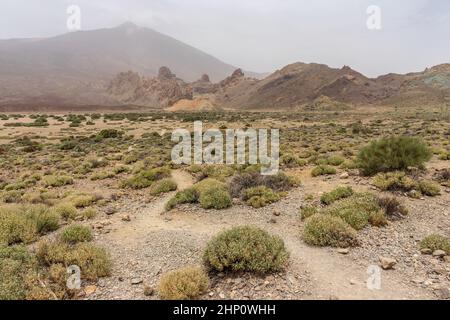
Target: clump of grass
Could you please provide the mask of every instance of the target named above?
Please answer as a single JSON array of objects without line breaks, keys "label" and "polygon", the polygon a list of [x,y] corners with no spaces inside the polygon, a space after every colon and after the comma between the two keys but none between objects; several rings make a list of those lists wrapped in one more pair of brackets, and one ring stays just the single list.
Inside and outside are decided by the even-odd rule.
[{"label": "clump of grass", "polygon": [[380,189],[384,191],[397,191],[395,190],[404,191],[410,191],[414,189],[418,189],[419,187],[418,182],[406,175],[406,173],[401,171],[396,171],[398,172],[381,173],[375,176],[373,180],[373,184]]},{"label": "clump of grass", "polygon": [[377,201],[378,201],[378,205],[383,209],[387,217],[391,217],[392,218],[394,217],[401,218],[407,215],[409,213],[408,212],[407,208],[402,205],[397,198],[393,197],[379,197]]},{"label": "clump of grass", "polygon": [[62,218],[67,220],[70,219],[75,219],[79,214],[77,209],[73,204],[66,202],[62,202],[55,206],[51,209],[54,213],[58,215]]},{"label": "clump of grass", "polygon": [[271,189],[265,186],[261,186],[257,187],[253,187],[245,190],[244,191],[242,196],[244,201],[246,201],[247,205],[251,206],[255,208],[260,208],[266,206],[270,204],[278,201],[281,199],[281,195],[275,192]]},{"label": "clump of grass", "polygon": [[134,189],[143,189],[151,186],[155,181],[170,177],[170,168],[155,168],[154,169],[146,170],[140,172],[131,178],[122,182],[121,187],[128,187]]},{"label": "clump of grass", "polygon": [[329,205],[338,200],[352,196],[354,193],[353,189],[350,187],[339,187],[335,189],[328,193],[324,193],[321,197],[321,202],[327,205]]},{"label": "clump of grass", "polygon": [[47,207],[42,205],[11,205],[0,207],[0,244],[11,245],[21,243],[28,244],[36,240],[38,236],[46,234],[59,228],[59,216],[49,211]]},{"label": "clump of grass", "polygon": [[166,178],[156,182],[151,186],[150,190],[150,194],[155,196],[173,191],[177,190],[177,185],[175,181],[174,180],[170,178]]},{"label": "clump of grass", "polygon": [[232,201],[225,184],[217,180],[210,178],[203,180],[194,185],[194,189],[198,192],[199,196],[198,200],[202,208],[207,209],[214,209],[219,210],[227,208],[232,205]]},{"label": "clump of grass", "polygon": [[272,175],[266,176],[262,175],[258,172],[250,172],[236,175],[232,178],[229,184],[229,191],[231,196],[235,198],[242,196],[242,192],[247,189],[260,186],[264,186],[271,189],[276,192],[283,192],[288,191],[297,185],[299,183],[294,179],[281,172],[276,175]]},{"label": "clump of grass", "polygon": [[282,239],[277,236],[274,236],[259,228],[248,226],[243,226],[230,229],[219,234],[209,242],[205,250],[203,260],[208,269],[221,272],[225,271],[236,272],[250,272],[258,274],[263,274],[282,271],[286,266],[289,256]]},{"label": "clump of grass", "polygon": [[[380,218],[380,215],[382,210],[378,204],[376,196],[370,193],[357,193],[350,197],[341,200],[334,203],[325,209],[323,214],[335,216],[340,218],[356,230],[361,230],[369,224],[371,220],[375,222],[374,214],[379,222]],[[377,225],[380,225],[378,221]]]},{"label": "clump of grass", "polygon": [[318,213],[319,212],[318,208],[314,205],[305,205],[307,206],[302,206],[302,208],[300,210],[300,214],[301,220],[304,220]]},{"label": "clump of grass", "polygon": [[419,182],[419,189],[422,194],[432,197],[439,195],[440,195],[440,186],[436,183],[433,181],[427,180],[423,180]]},{"label": "clump of grass", "polygon": [[43,181],[44,186],[49,187],[59,187],[73,184],[73,178],[69,176],[59,175],[51,175],[47,176],[44,176]]},{"label": "clump of grass", "polygon": [[307,219],[303,233],[303,238],[306,243],[310,245],[325,247],[323,246],[340,247],[348,247],[355,246],[358,244],[356,231],[352,227],[339,217],[335,216],[320,214],[316,214]]},{"label": "clump of grass", "polygon": [[420,248],[423,249],[430,249],[432,252],[437,250],[441,250],[445,252],[447,253],[445,254],[450,254],[450,239],[438,234],[431,234],[423,239],[420,243]]},{"label": "clump of grass", "polygon": [[97,211],[91,208],[89,208],[85,210],[82,213],[83,217],[87,219],[92,219],[97,216]]},{"label": "clump of grass", "polygon": [[379,172],[388,171],[404,170],[410,167],[422,167],[425,162],[431,159],[432,153],[422,140],[417,138],[403,136],[384,138],[373,142],[362,149],[358,155],[358,163],[364,175],[372,175]]},{"label": "clump of grass", "polygon": [[23,300],[27,298],[28,287],[27,284],[27,277],[36,267],[36,261],[28,251],[25,246],[14,246],[8,247],[0,246],[0,300]]},{"label": "clump of grass", "polygon": [[312,176],[315,177],[325,175],[331,175],[336,174],[337,170],[333,167],[326,165],[321,165],[314,168],[313,169],[311,173]]},{"label": "clump of grass", "polygon": [[61,242],[51,242],[43,241],[38,246],[36,254],[37,258],[41,265],[48,267],[55,264],[61,264],[66,268],[72,265],[80,266],[82,279],[95,281],[102,277],[109,276],[111,272],[112,263],[109,255],[105,249],[96,246],[90,243],[80,243],[73,245]]},{"label": "clump of grass", "polygon": [[199,195],[198,191],[193,188],[189,188],[179,192],[172,198],[168,201],[165,207],[166,210],[169,211],[176,207],[177,205],[189,203],[195,203],[199,200]]},{"label": "clump of grass", "polygon": [[205,293],[209,286],[209,278],[205,271],[200,267],[194,267],[187,267],[170,272],[163,275],[159,283],[157,291],[161,299],[166,300],[194,300],[199,298]]},{"label": "clump of grass", "polygon": [[88,242],[92,241],[93,237],[91,228],[83,225],[76,224],[68,227],[62,231],[59,237],[61,241],[66,243],[73,244],[84,242]]}]

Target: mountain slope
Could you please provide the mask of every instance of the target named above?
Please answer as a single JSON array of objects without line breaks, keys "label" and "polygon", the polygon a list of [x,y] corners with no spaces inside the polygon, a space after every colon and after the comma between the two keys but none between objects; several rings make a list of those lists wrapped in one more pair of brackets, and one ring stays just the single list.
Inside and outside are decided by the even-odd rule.
[{"label": "mountain slope", "polygon": [[132,70],[146,76],[157,76],[160,66],[168,66],[183,80],[194,81],[207,72],[213,81],[218,81],[226,77],[236,68],[177,40],[147,28],[142,28],[127,22],[116,28],[74,32],[47,39],[24,39],[0,41],[0,93],[3,101],[19,101],[29,99],[46,99],[52,97],[56,100],[85,103],[114,103],[107,97],[99,97],[102,88],[117,74],[124,71]]}]

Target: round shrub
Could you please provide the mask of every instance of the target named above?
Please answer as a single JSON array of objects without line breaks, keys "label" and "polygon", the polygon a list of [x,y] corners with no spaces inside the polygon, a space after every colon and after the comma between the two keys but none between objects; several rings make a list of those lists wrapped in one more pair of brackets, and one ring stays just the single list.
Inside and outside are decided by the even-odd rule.
[{"label": "round shrub", "polygon": [[421,167],[426,161],[430,160],[432,156],[431,152],[422,140],[412,137],[398,136],[394,137],[384,138],[373,142],[361,150],[358,155],[358,163],[364,175],[372,175],[380,172],[387,171],[404,170],[410,167]]},{"label": "round shrub", "polygon": [[227,208],[232,205],[232,201],[230,196],[226,190],[221,188],[215,188],[213,189],[207,190],[201,193],[199,199],[200,204],[202,208],[207,209],[214,209],[219,210]]},{"label": "round shrub", "polygon": [[442,250],[448,254],[450,254],[450,239],[438,234],[433,234],[424,238],[420,243],[420,248],[423,249],[430,249],[431,251]]},{"label": "round shrub", "polygon": [[92,241],[93,237],[91,228],[86,226],[80,225],[72,225],[68,227],[60,234],[60,240],[65,243],[74,244],[82,242],[87,242]]},{"label": "round shrub", "polygon": [[171,178],[167,178],[156,182],[151,186],[150,190],[150,194],[155,196],[158,195],[169,192],[174,191],[177,189],[177,185],[175,181]]},{"label": "round shrub", "polygon": [[181,269],[170,272],[162,276],[158,286],[158,293],[161,299],[166,300],[192,300],[197,299],[207,292],[206,291],[209,285],[209,279],[204,270],[200,267],[186,267]]},{"label": "round shrub", "polygon": [[339,217],[329,215],[317,214],[307,219],[303,233],[303,238],[306,243],[310,245],[317,246],[345,247],[356,246],[358,242],[356,232],[352,227]]},{"label": "round shrub", "polygon": [[222,232],[209,242],[204,253],[204,262],[208,269],[221,272],[226,271],[237,272],[241,271],[262,274],[282,271],[287,263],[289,256],[283,241],[280,237],[271,235],[265,231],[256,227],[248,226],[241,226]]}]

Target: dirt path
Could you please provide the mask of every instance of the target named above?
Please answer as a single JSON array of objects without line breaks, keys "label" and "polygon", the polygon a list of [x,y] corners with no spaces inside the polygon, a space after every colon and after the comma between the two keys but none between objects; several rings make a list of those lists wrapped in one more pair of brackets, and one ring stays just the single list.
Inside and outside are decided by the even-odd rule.
[{"label": "dirt path", "polygon": [[[434,297],[429,291],[411,285],[409,279],[394,270],[381,272],[381,290],[368,290],[366,282],[369,277],[367,269],[371,264],[365,259],[359,259],[353,255],[343,255],[330,248],[316,248],[305,245],[300,238],[300,223],[298,217],[298,206],[302,197],[309,189],[304,187],[292,191],[287,198],[271,206],[257,210],[241,205],[236,205],[229,209],[213,212],[190,206],[182,207],[169,213],[164,212],[165,203],[172,197],[174,192],[161,197],[133,213],[135,217],[129,222],[121,221],[119,217],[114,217],[113,228],[108,234],[101,235],[98,241],[110,249],[115,263],[113,277],[100,284],[99,294],[92,298],[111,299],[144,299],[142,283],[154,287],[161,273],[189,264],[199,264],[202,250],[209,239],[222,230],[237,225],[250,224],[259,226],[282,237],[291,254],[291,264],[288,271],[287,280],[280,278],[270,281],[281,282],[286,280],[292,288],[288,296],[277,294],[274,290],[283,291],[285,286],[277,289],[277,284],[269,285],[257,297],[274,297],[300,299],[425,299]],[[173,176],[180,190],[190,187],[194,182],[192,176],[183,171],[175,170]],[[274,211],[282,212],[275,223],[268,223]],[[225,285],[225,280],[218,279],[219,285],[225,293],[231,290]],[[254,286],[261,290],[259,284]]]}]

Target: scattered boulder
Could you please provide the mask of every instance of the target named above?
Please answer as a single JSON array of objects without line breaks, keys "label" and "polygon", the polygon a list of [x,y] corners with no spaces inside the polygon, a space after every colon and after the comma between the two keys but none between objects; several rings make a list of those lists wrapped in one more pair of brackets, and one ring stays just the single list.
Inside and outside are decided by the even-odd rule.
[{"label": "scattered boulder", "polygon": [[433,252],[433,256],[435,257],[444,258],[442,257],[446,256],[446,252],[442,250],[436,250]]},{"label": "scattered boulder", "polygon": [[380,256],[379,258],[380,264],[383,270],[389,270],[393,268],[397,263],[396,259],[385,257]]}]

